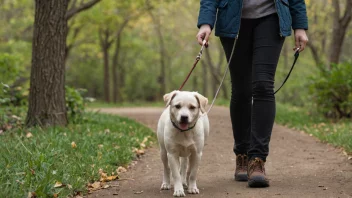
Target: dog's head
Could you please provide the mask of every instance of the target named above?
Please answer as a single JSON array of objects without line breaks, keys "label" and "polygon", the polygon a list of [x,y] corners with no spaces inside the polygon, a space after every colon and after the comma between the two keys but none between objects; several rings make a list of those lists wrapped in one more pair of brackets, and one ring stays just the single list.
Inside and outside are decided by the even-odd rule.
[{"label": "dog's head", "polygon": [[198,118],[201,113],[205,113],[205,108],[208,103],[208,99],[200,94],[196,92],[180,91],[174,91],[164,95],[164,101],[166,102],[166,106],[170,106],[170,112],[172,121],[176,123],[180,129],[185,130],[194,125]]}]

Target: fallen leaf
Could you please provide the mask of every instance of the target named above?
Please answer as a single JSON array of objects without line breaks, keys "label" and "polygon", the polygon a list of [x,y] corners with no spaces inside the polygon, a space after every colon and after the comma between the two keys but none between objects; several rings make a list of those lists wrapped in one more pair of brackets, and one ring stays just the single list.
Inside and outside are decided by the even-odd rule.
[{"label": "fallen leaf", "polygon": [[119,166],[116,170],[117,173],[122,173],[127,172],[126,168],[125,168],[121,166]]},{"label": "fallen leaf", "polygon": [[98,146],[99,148],[103,148],[103,144],[99,144]]},{"label": "fallen leaf", "polygon": [[350,156],[349,155],[348,160],[352,160],[352,156]]},{"label": "fallen leaf", "polygon": [[106,133],[110,133],[110,129],[105,129],[104,132]]},{"label": "fallen leaf", "polygon": [[148,141],[149,137],[150,136],[146,137],[145,137],[142,142],[142,143],[146,143]]},{"label": "fallen leaf", "polygon": [[58,196],[58,194],[56,193],[52,195],[54,196],[52,197],[57,198]]},{"label": "fallen leaf", "polygon": [[57,181],[54,186],[54,188],[64,187],[63,186],[63,184],[61,182]]},{"label": "fallen leaf", "polygon": [[142,155],[146,152],[145,151],[141,149],[140,148],[137,152],[137,154]]},{"label": "fallen leaf", "polygon": [[140,147],[145,148],[146,146],[143,142],[142,144],[141,142]]},{"label": "fallen leaf", "polygon": [[72,185],[68,184],[67,185],[68,189],[72,189]]},{"label": "fallen leaf", "polygon": [[27,138],[33,137],[32,133],[28,132],[26,135]]},{"label": "fallen leaf", "polygon": [[11,117],[17,120],[21,120],[21,118],[15,115],[12,115]]},{"label": "fallen leaf", "polygon": [[110,187],[109,185],[104,185],[103,188],[106,189]]},{"label": "fallen leaf", "polygon": [[15,181],[23,185],[24,183],[18,180]]},{"label": "fallen leaf", "polygon": [[3,130],[0,130],[0,136],[3,132]]},{"label": "fallen leaf", "polygon": [[72,142],[71,144],[72,148],[76,148],[77,146],[75,142]]},{"label": "fallen leaf", "polygon": [[144,192],[142,191],[138,191],[133,194],[140,194]]},{"label": "fallen leaf", "polygon": [[34,173],[36,172],[32,169],[30,169],[32,175],[36,174]]},{"label": "fallen leaf", "polygon": [[102,182],[105,182],[114,180],[118,179],[118,176],[116,175],[113,176],[103,177],[99,180]]},{"label": "fallen leaf", "polygon": [[92,189],[100,189],[101,185],[101,182],[95,182],[92,184],[90,185],[94,188]]},{"label": "fallen leaf", "polygon": [[37,196],[35,192],[28,192],[27,198],[37,198]]}]

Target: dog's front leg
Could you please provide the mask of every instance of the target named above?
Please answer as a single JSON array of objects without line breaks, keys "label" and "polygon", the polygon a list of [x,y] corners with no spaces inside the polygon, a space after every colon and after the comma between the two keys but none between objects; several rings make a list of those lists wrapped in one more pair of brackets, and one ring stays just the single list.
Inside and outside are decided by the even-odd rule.
[{"label": "dog's front leg", "polygon": [[191,154],[189,158],[189,171],[188,175],[189,175],[188,189],[188,193],[193,194],[199,194],[199,190],[197,187],[196,182],[198,169],[199,161],[200,163],[202,153],[197,153],[195,152]]},{"label": "dog's front leg", "polygon": [[176,197],[184,197],[185,195],[184,190],[182,184],[181,176],[179,170],[180,170],[180,166],[179,155],[177,154],[172,153],[172,154],[169,153],[167,154],[170,165],[171,170],[174,181],[174,194],[172,194]]},{"label": "dog's front leg", "polygon": [[162,148],[161,151],[161,157],[164,167],[163,181],[161,186],[161,190],[169,190],[171,186],[170,183],[170,169],[168,161],[167,153],[165,149]]}]

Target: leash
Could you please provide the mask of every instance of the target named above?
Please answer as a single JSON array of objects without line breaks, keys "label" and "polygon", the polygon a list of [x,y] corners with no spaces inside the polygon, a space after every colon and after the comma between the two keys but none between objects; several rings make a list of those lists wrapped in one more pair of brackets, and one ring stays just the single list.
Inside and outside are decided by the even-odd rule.
[{"label": "leash", "polygon": [[[234,41],[233,47],[231,53],[225,72],[218,88],[215,94],[211,104],[206,114],[210,114],[209,113],[213,106],[221,88],[224,81],[228,72],[230,64],[232,60],[233,55],[238,38],[238,35],[237,35]],[[188,80],[191,74],[195,68],[200,59],[201,59],[202,55],[206,42],[207,41],[203,40],[203,43],[194,63],[193,66],[187,76],[178,90],[181,91],[185,84]],[[282,88],[287,81],[298,59],[299,55],[299,49],[301,48],[297,48],[294,55],[294,60],[289,72],[281,85],[274,93],[275,94]]]},{"label": "leash", "polygon": [[275,94],[282,88],[288,79],[296,63],[299,56],[299,49],[301,48],[297,48],[295,53],[294,56],[294,60],[289,72],[281,85],[274,93]]},{"label": "leash", "polygon": [[201,59],[202,55],[206,42],[206,40],[203,40],[203,43],[199,52],[196,58],[192,68],[191,67],[191,71],[188,74],[186,78],[178,90],[181,91],[185,84],[188,80],[191,74],[195,68],[200,59]]}]

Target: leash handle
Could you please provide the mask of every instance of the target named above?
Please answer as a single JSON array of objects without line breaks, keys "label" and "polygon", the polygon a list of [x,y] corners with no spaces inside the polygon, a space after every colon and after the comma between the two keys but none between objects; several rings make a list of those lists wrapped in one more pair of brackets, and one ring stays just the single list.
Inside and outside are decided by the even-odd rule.
[{"label": "leash handle", "polygon": [[191,70],[188,74],[186,78],[178,90],[181,91],[184,86],[188,80],[191,74],[195,68],[200,59],[201,59],[205,45],[206,45],[206,40],[203,40],[203,42],[200,50],[196,58],[192,68],[191,69]]}]

